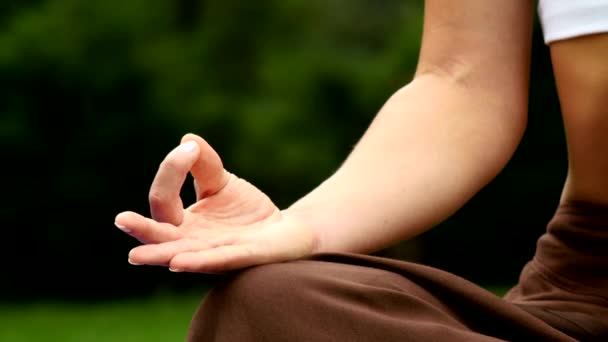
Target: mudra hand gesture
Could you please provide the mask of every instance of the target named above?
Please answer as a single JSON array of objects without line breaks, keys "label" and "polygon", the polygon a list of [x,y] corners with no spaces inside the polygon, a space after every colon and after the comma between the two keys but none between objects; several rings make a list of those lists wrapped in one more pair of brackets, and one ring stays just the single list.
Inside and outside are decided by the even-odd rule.
[{"label": "mudra hand gesture", "polygon": [[[167,266],[173,271],[216,273],[262,264],[296,259],[312,254],[316,244],[315,234],[299,220],[278,209],[265,194],[249,183],[224,170],[220,157],[204,139],[191,133],[182,137],[182,144],[169,153],[160,166],[150,190],[149,199],[152,219],[133,212],[123,212],[117,215],[115,225],[144,244],[131,250],[128,262],[135,264]],[[194,176],[197,201],[185,209],[179,193],[189,172]]]}]

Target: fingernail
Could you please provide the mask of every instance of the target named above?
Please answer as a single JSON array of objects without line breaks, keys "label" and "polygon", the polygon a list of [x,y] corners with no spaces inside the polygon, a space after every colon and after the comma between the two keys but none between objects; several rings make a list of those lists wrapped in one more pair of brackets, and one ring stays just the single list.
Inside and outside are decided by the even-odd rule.
[{"label": "fingernail", "polygon": [[194,141],[189,141],[182,144],[178,147],[178,151],[186,153],[191,152],[199,145]]},{"label": "fingernail", "polygon": [[131,230],[128,228],[115,222],[115,226],[126,233],[131,233]]},{"label": "fingernail", "polygon": [[182,272],[180,269],[170,268],[169,267],[169,271],[174,272]]},{"label": "fingernail", "polygon": [[128,263],[135,266],[139,266],[143,264],[141,264],[133,262],[129,257],[128,262]]}]

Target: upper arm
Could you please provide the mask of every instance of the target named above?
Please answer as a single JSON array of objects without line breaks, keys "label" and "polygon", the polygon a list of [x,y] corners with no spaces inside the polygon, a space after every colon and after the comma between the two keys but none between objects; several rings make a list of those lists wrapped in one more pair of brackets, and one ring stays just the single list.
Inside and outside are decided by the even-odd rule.
[{"label": "upper arm", "polygon": [[424,32],[416,76],[432,73],[442,75],[459,82],[467,87],[471,87],[499,94],[513,105],[516,100],[526,109],[527,103],[531,41],[534,6],[534,2],[530,0],[491,1],[485,0],[426,0],[425,8]]},{"label": "upper arm", "polygon": [[599,203],[608,203],[608,153],[608,84],[608,34],[596,34],[553,42],[550,46],[553,66],[567,138],[568,148],[569,175],[563,195],[563,200],[575,200]]},{"label": "upper arm", "polygon": [[572,39],[562,40],[555,42],[550,45],[553,67],[559,93],[561,106],[565,116],[576,116],[578,120],[594,121],[593,125],[597,125],[597,120],[608,120],[606,109],[608,102],[608,34],[598,34],[594,35],[588,35]]}]

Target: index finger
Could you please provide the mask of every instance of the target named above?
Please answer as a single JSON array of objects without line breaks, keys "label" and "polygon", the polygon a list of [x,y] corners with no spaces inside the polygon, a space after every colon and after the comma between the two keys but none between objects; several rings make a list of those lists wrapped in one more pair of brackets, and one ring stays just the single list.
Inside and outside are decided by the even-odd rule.
[{"label": "index finger", "polygon": [[189,133],[182,138],[182,143],[193,141],[197,143],[200,150],[199,156],[191,168],[191,172],[195,180],[195,185],[197,196],[197,200],[213,195],[223,188],[229,180],[230,174],[224,168],[221,159],[217,153],[204,139],[197,135]]},{"label": "index finger", "polygon": [[181,188],[189,172],[199,157],[200,151],[199,145],[191,140],[180,145],[169,153],[160,165],[150,189],[149,196],[149,200],[152,218],[157,221],[170,223],[177,226],[182,223],[183,215],[183,204],[180,195]]}]

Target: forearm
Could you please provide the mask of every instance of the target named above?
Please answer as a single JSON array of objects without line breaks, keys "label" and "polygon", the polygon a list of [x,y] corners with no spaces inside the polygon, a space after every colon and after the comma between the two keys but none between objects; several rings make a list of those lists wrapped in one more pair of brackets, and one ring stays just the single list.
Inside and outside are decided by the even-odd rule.
[{"label": "forearm", "polygon": [[389,99],[365,134],[339,170],[312,192],[298,201],[284,212],[297,217],[314,230],[319,238],[317,252],[327,251],[369,253],[388,246],[400,240],[412,237],[428,229],[451,215],[492,179],[505,165],[514,151],[524,130],[526,118],[525,94],[520,94],[514,105],[504,100],[499,92],[468,87],[445,77],[429,74],[420,76]]}]

